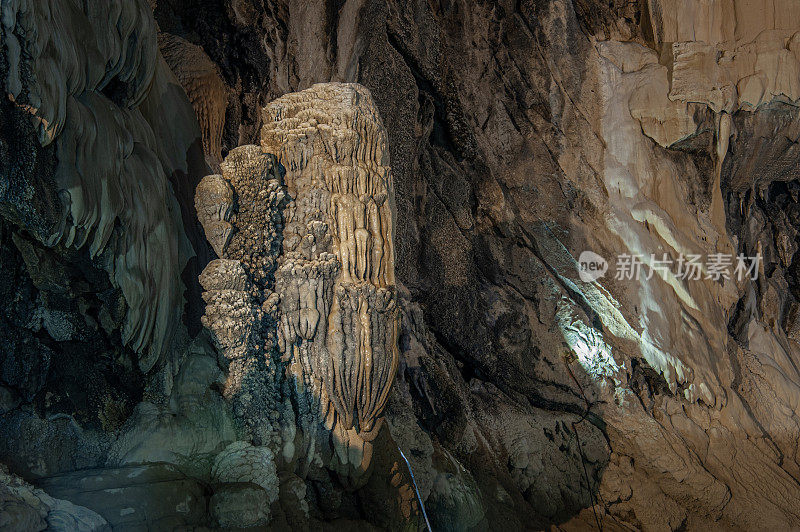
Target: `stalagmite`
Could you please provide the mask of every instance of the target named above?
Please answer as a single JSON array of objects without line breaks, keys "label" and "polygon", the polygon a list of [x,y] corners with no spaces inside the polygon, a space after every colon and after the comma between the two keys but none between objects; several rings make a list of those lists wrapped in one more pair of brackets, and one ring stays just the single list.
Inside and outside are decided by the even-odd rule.
[{"label": "stalagmite", "polygon": [[210,330],[217,346],[229,363],[225,397],[232,398],[241,388],[243,379],[265,355],[265,322],[270,318],[275,321],[274,296],[270,280],[273,276],[278,252],[281,227],[281,206],[285,198],[275,157],[264,153],[259,147],[250,145],[233,149],[221,166],[224,173],[206,176],[196,188],[195,205],[207,238],[221,258],[208,264],[199,278],[207,308],[201,322]]},{"label": "stalagmite", "polygon": [[287,297],[282,300],[282,345],[292,359],[295,376],[318,397],[327,428],[336,435],[333,439],[341,465],[365,470],[371,450],[369,442],[376,436],[397,363],[397,312],[393,276],[394,260],[392,214],[393,190],[385,132],[369,92],[355,84],[319,84],[304,91],[283,96],[266,107],[262,143],[265,150],[275,154],[286,169],[286,183],[295,200],[295,208],[288,218],[283,250],[286,259],[277,271],[277,292],[298,290],[299,306]]},{"label": "stalagmite", "polygon": [[198,187],[195,206],[208,238],[222,260],[213,261],[200,276],[208,306],[203,322],[211,330],[224,357],[232,361],[226,396],[235,394],[253,360],[267,355],[270,327],[276,327],[278,356],[293,378],[299,421],[305,434],[307,463],[313,457],[320,442],[319,428],[327,428],[336,460],[331,466],[348,478],[359,478],[367,471],[372,453],[370,442],[376,437],[398,361],[397,334],[398,311],[394,284],[393,189],[385,132],[369,93],[359,85],[327,84],[282,97],[266,107],[261,146],[242,146],[232,151],[221,164],[222,175],[207,176]]}]

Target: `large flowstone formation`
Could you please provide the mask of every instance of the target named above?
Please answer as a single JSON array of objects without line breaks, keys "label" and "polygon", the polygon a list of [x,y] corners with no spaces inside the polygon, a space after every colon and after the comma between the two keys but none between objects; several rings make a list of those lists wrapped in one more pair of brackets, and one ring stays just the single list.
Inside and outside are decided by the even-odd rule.
[{"label": "large flowstone formation", "polygon": [[[260,373],[276,399],[283,375],[291,380],[298,424],[303,433],[299,450],[295,441],[283,441],[283,459],[293,461],[301,450],[308,465],[318,453],[326,464],[347,478],[360,478],[368,469],[372,454],[372,442],[377,436],[397,365],[398,312],[394,279],[393,220],[393,188],[384,128],[368,91],[356,84],[323,84],[279,98],[266,108],[261,147],[247,145],[233,150],[222,164],[223,174],[206,177],[198,188],[196,207],[208,238],[221,259],[211,263],[201,276],[208,305],[204,322],[213,332],[225,357],[232,361],[226,394],[234,400],[245,376]],[[274,422],[286,427],[286,413]],[[279,179],[282,172],[288,198]]]},{"label": "large flowstone formation", "polygon": [[[42,148],[54,145],[57,164],[52,180],[59,199],[49,198],[41,192],[22,201],[29,216],[22,223],[37,226],[32,232],[43,244],[77,250],[87,247],[91,258],[107,272],[111,283],[123,293],[126,307],[121,339],[139,354],[140,369],[147,373],[168,351],[183,307],[179,277],[191,253],[174,195],[168,178],[173,171],[186,172],[186,149],[193,139],[196,122],[170,86],[176,83],[156,51],[156,30],[148,4],[142,1],[79,4],[66,0],[48,2],[13,2],[2,5],[2,41],[8,52],[4,65],[7,98],[30,117]],[[168,126],[162,123],[161,103],[167,103],[176,120]],[[3,194],[2,204],[14,204],[12,194]],[[167,154],[163,146],[174,146],[176,153]]]}]

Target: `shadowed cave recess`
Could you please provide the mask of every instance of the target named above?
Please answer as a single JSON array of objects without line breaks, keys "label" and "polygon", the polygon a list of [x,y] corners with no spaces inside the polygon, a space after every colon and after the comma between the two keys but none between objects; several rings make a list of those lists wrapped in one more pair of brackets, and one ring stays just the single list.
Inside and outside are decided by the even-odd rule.
[{"label": "shadowed cave recess", "polygon": [[[562,0],[500,1],[414,0],[10,0],[0,3],[0,247],[0,530],[787,530],[800,528],[800,231],[800,5],[792,0]],[[695,276],[680,273],[686,257],[703,258]],[[623,275],[626,258],[640,261],[641,275]],[[754,266],[743,275],[734,269],[740,256]]]}]

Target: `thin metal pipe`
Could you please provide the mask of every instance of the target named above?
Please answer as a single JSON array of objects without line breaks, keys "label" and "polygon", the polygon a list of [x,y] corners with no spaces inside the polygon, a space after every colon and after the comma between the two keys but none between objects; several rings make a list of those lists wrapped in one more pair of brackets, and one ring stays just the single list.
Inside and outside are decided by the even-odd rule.
[{"label": "thin metal pipe", "polygon": [[408,460],[401,449],[397,446],[398,450],[400,453],[406,464],[411,477],[412,482],[414,485],[415,491],[422,510],[423,515],[428,531],[433,532],[428,519],[423,501],[422,501],[418,487],[412,469]]}]

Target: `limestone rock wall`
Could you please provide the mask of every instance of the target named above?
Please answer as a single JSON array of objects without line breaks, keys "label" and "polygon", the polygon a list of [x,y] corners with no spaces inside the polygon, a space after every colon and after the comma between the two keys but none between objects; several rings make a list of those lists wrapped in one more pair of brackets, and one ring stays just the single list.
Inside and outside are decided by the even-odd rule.
[{"label": "limestone rock wall", "polygon": [[[3,42],[8,51],[4,70],[7,97],[17,108],[29,114],[42,148],[54,143],[57,162],[52,181],[60,202],[35,234],[45,245],[77,249],[88,247],[90,258],[99,257],[113,284],[121,289],[127,308],[122,340],[140,354],[140,368],[147,372],[168,351],[174,328],[180,323],[183,304],[180,276],[192,252],[168,176],[188,169],[187,155],[196,125],[191,113],[181,112],[181,95],[165,94],[173,79],[155,47],[156,28],[147,2],[118,2],[80,5],[61,0],[50,2],[14,2],[3,5]],[[165,99],[184,121],[164,129],[161,122],[165,117],[149,115]],[[172,142],[178,150],[177,157],[165,155],[163,144]]]},{"label": "limestone rock wall", "polygon": [[[797,18],[795,1],[549,0],[508,2],[345,0],[88,2],[3,2],[1,72],[8,94],[0,103],[0,344],[0,459],[36,487],[3,476],[3,502],[33,526],[44,526],[52,512],[44,494],[88,508],[112,526],[347,527],[414,528],[427,519],[435,530],[551,529],[729,530],[798,528],[798,384],[800,204]],[[663,269],[646,275],[659,260],[716,253],[760,257],[759,278],[681,278]],[[584,250],[611,260],[605,276],[586,282],[576,262]],[[641,254],[641,278],[615,278],[616,256]]]}]

